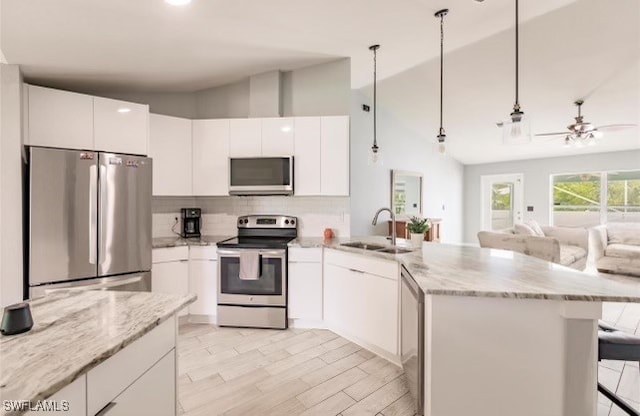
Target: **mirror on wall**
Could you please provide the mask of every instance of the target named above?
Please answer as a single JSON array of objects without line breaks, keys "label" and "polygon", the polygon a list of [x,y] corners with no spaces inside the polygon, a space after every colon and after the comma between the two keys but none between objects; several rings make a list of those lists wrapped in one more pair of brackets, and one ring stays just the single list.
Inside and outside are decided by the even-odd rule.
[{"label": "mirror on wall", "polygon": [[397,216],[421,216],[423,204],[422,198],[423,190],[423,175],[420,173],[407,171],[391,170],[391,201],[392,209]]}]

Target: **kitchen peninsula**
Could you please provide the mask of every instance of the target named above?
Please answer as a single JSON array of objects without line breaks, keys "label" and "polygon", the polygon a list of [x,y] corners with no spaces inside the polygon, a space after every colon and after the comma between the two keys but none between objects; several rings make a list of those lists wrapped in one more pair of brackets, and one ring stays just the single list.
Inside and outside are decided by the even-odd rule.
[{"label": "kitchen peninsula", "polygon": [[[93,291],[58,291],[30,303],[35,324],[30,332],[0,338],[0,398],[3,403],[0,415],[34,414],[57,414],[42,411],[43,408],[62,410],[68,415],[93,415],[108,407],[110,416],[138,414],[172,415],[176,413],[177,320],[176,313],[195,300],[195,295],[171,295],[141,292]],[[30,408],[38,411],[24,413]]]},{"label": "kitchen peninsula", "polygon": [[[328,241],[301,238],[290,243],[293,249],[324,247],[324,322],[328,328],[396,362],[402,362],[411,389],[423,391],[423,415],[474,415],[478,416],[503,414],[534,415],[595,415],[597,407],[597,324],[602,314],[602,302],[640,302],[640,290],[636,287],[579,272],[518,253],[472,247],[425,243],[421,249],[405,254],[389,254],[376,249],[366,250],[345,246],[346,240]],[[412,283],[423,303],[412,301],[404,283]],[[385,239],[367,238],[356,241],[382,246]]]}]

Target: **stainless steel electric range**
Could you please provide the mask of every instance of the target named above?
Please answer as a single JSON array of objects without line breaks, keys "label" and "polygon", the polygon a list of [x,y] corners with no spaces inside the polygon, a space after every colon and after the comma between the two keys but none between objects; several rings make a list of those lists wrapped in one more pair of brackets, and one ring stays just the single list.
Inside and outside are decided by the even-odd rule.
[{"label": "stainless steel electric range", "polygon": [[[238,236],[218,243],[218,296],[217,317],[218,325],[225,326],[271,328],[287,329],[287,251],[288,243],[297,236],[297,217],[274,215],[252,215],[239,217],[237,225]],[[251,276],[246,276],[246,270],[254,271]],[[240,263],[250,261],[256,263],[246,265]]]}]

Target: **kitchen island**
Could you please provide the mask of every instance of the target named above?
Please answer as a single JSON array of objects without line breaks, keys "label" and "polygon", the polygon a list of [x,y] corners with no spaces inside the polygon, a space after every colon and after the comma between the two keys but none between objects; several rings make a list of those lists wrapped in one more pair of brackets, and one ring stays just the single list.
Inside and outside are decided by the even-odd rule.
[{"label": "kitchen island", "polygon": [[[178,296],[141,292],[85,291],[57,291],[30,303],[35,326],[28,333],[0,338],[0,399],[3,403],[0,415],[39,414],[93,415],[108,407],[110,415],[143,414],[147,411],[151,414],[176,415],[176,374],[177,312],[195,300],[195,295]],[[50,409],[49,414],[41,409]]]},{"label": "kitchen island", "polygon": [[[433,416],[478,415],[595,416],[597,407],[597,323],[602,313],[602,302],[640,302],[640,288],[580,272],[519,253],[473,247],[424,243],[421,249],[406,254],[393,254],[344,246],[345,240],[298,239],[290,243],[292,247],[324,247],[324,319],[327,327],[389,359],[404,364],[408,382],[423,392],[423,414]],[[407,280],[414,282],[423,303],[415,303],[408,295],[402,282]],[[351,240],[385,245],[385,240],[377,237]]]}]

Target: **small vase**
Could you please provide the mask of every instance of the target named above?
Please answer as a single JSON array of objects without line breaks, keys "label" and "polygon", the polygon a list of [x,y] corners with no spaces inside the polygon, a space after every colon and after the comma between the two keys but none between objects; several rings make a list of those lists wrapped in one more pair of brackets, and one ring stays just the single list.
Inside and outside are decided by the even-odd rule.
[{"label": "small vase", "polygon": [[410,236],[411,242],[414,247],[421,247],[424,240],[424,234],[422,233],[411,233]]}]

